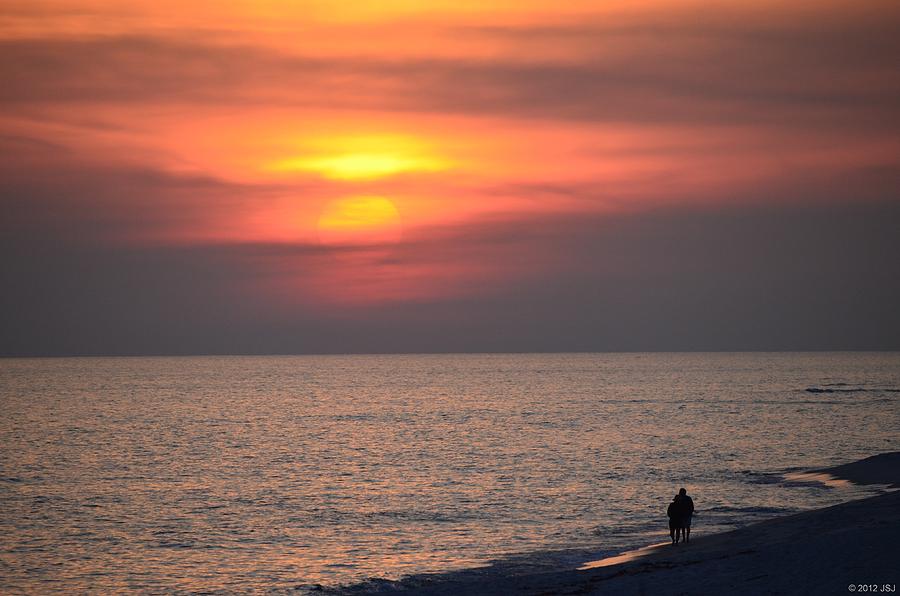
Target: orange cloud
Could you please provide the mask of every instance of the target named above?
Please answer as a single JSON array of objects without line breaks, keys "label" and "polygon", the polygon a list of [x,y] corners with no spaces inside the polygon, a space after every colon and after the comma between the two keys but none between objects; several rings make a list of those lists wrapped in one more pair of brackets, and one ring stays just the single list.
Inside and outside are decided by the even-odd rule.
[{"label": "orange cloud", "polygon": [[[7,82],[0,91],[3,173],[17,222],[76,240],[65,229],[83,225],[90,240],[118,246],[299,245],[317,248],[323,227],[335,231],[342,201],[379,196],[395,209],[404,233],[394,251],[446,229],[480,228],[501,218],[527,221],[538,233],[550,219],[648,212],[657,208],[871,200],[897,197],[889,173],[898,168],[896,34],[900,11],[890,2],[736,2],[705,9],[703,21],[695,19],[699,3],[665,1],[631,2],[469,1],[411,2],[135,2],[40,0],[12,3],[0,17],[0,63]],[[524,266],[495,247],[489,258],[446,241],[439,251],[448,258],[395,260],[380,247],[367,254],[325,250],[335,261],[311,275],[324,303],[340,294],[374,301],[488,290],[488,280],[547,275],[560,264],[538,258],[551,247],[536,245]],[[293,289],[297,277],[285,272],[284,283]]]}]

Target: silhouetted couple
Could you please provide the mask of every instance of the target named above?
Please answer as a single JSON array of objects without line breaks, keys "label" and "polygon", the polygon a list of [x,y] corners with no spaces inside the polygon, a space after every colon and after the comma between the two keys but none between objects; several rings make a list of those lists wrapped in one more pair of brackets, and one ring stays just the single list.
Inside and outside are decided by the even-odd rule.
[{"label": "silhouetted couple", "polygon": [[681,488],[679,492],[668,506],[667,513],[669,520],[670,533],[672,544],[676,544],[680,541],[688,542],[690,537],[691,523],[694,510],[694,504],[692,498],[686,494],[686,488]]}]

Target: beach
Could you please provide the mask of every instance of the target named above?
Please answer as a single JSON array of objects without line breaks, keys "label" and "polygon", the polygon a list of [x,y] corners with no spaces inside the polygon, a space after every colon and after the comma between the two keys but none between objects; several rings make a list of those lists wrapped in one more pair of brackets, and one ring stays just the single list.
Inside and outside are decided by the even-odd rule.
[{"label": "beach", "polygon": [[[836,594],[855,592],[890,593],[895,591],[900,578],[897,537],[900,532],[900,491],[890,492],[825,508],[773,519],[728,532],[693,538],[689,544],[661,544],[604,560],[587,562],[581,568],[508,577],[454,575],[411,578],[388,585],[360,587],[347,593],[386,591],[423,595],[446,596],[453,594],[519,594],[527,595],[576,594]],[[837,467],[809,471],[864,484],[875,484],[897,488],[900,484],[900,453],[887,453]]]}]

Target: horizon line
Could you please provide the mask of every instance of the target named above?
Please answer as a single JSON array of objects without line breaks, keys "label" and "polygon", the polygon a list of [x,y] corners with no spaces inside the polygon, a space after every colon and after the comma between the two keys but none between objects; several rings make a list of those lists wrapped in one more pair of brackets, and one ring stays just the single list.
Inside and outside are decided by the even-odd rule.
[{"label": "horizon line", "polygon": [[843,349],[755,349],[733,350],[603,350],[493,351],[422,351],[418,352],[398,351],[372,352],[277,352],[255,353],[151,353],[125,354],[106,353],[86,354],[48,354],[14,355],[0,354],[0,360],[33,359],[149,358],[197,358],[212,357],[235,358],[298,357],[322,357],[369,356],[491,356],[514,355],[538,355],[593,354],[604,355],[627,354],[801,354],[805,353],[818,354],[867,353],[900,353],[900,348],[881,349],[875,348],[845,348]]}]

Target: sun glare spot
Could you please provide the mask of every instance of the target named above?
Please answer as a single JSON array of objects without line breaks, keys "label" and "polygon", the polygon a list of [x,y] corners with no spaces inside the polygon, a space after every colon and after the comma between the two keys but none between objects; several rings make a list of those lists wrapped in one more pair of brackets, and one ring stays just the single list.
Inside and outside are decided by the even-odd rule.
[{"label": "sun glare spot", "polygon": [[304,154],[279,160],[270,164],[267,169],[277,172],[312,172],[329,179],[344,180],[361,180],[381,178],[399,174],[418,172],[422,173],[443,171],[454,165],[448,160],[431,154],[428,147],[420,141],[409,137],[389,135],[374,136],[344,137],[312,141]]},{"label": "sun glare spot", "polygon": [[397,242],[401,239],[402,231],[400,215],[395,205],[386,198],[374,196],[361,196],[334,200],[326,204],[320,215],[317,226],[320,240],[323,244],[333,245],[344,244],[381,244]]}]

